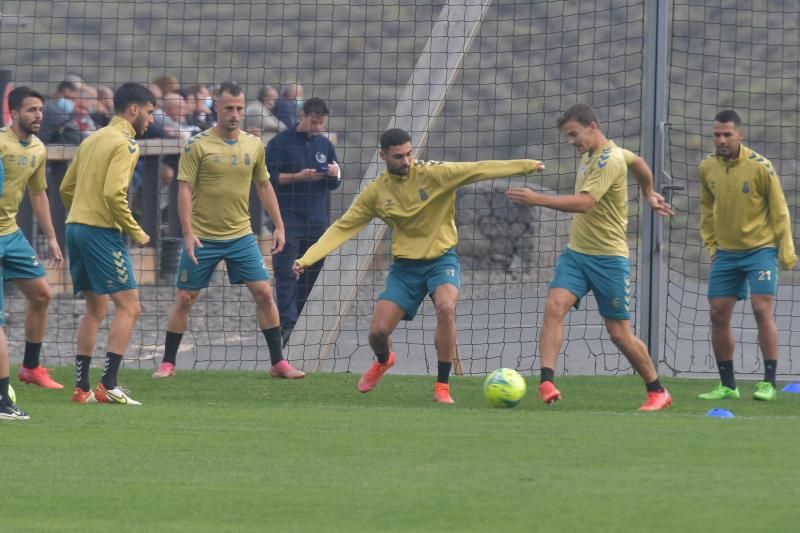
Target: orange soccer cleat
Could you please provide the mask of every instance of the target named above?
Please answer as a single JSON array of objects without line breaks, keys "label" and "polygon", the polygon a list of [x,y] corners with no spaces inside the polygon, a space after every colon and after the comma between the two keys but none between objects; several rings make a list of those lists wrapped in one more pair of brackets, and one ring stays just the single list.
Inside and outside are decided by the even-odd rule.
[{"label": "orange soccer cleat", "polygon": [[645,403],[638,409],[641,411],[655,411],[667,408],[672,405],[672,400],[671,396],[667,390],[665,389],[660,391],[648,392],[647,399]]},{"label": "orange soccer cleat", "polygon": [[40,365],[32,369],[29,369],[21,366],[18,373],[18,377],[23,383],[34,384],[40,387],[48,389],[64,389],[63,385],[56,382],[49,376],[49,369],[48,369]]},{"label": "orange soccer cleat", "polygon": [[159,367],[152,375],[153,378],[161,379],[166,378],[170,378],[175,376],[175,365],[169,362],[162,362]]},{"label": "orange soccer cleat", "polygon": [[434,402],[448,404],[453,404],[455,403],[450,394],[449,384],[437,382],[435,383],[433,399]]},{"label": "orange soccer cleat", "polygon": [[370,391],[377,387],[377,386],[385,372],[395,364],[395,357],[393,352],[390,352],[387,362],[382,364],[376,361],[372,363],[371,367],[368,370],[360,379],[357,386],[360,392],[365,393]]},{"label": "orange soccer cleat", "polygon": [[91,403],[96,403],[95,393],[91,390],[85,391],[78,387],[75,387],[73,393],[71,400],[76,403],[82,404]]},{"label": "orange soccer cleat", "polygon": [[549,405],[561,399],[561,395],[559,390],[554,386],[553,382],[549,381],[545,381],[539,384],[539,397],[545,404]]}]

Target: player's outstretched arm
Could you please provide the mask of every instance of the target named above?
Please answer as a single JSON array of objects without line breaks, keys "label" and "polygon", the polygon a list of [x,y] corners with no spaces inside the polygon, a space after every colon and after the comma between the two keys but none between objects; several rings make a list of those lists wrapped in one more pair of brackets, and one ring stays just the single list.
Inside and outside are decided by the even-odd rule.
[{"label": "player's outstretched arm", "polygon": [[510,188],[506,193],[507,198],[516,204],[521,205],[536,205],[570,213],[585,213],[589,211],[596,205],[597,201],[589,194],[585,192],[571,195],[549,195],[537,192],[528,187],[518,187],[514,188]]},{"label": "player's outstretched arm", "polygon": [[526,175],[535,172],[541,172],[545,170],[545,166],[541,161],[525,159],[523,160],[490,160],[474,162],[425,162],[427,173],[436,179],[447,189],[453,189],[476,182],[504,178],[516,175]]}]

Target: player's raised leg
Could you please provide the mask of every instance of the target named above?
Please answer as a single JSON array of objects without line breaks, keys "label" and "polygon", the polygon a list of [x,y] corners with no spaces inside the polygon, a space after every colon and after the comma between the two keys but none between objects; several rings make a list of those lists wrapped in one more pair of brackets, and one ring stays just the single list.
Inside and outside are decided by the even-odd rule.
[{"label": "player's raised leg", "polygon": [[14,283],[26,297],[27,302],[25,320],[25,348],[23,362],[19,370],[18,377],[22,382],[33,384],[50,389],[63,389],[63,385],[58,383],[50,377],[49,370],[40,364],[40,354],[48,318],[49,303],[52,297],[52,291],[45,277],[33,279],[15,279]]},{"label": "player's raised leg", "polygon": [[358,390],[363,393],[369,392],[377,386],[385,372],[395,364],[395,357],[391,349],[391,335],[399,323],[406,315],[406,311],[393,301],[387,300],[378,300],[375,307],[369,333],[369,343],[377,359],[361,377],[357,386]]},{"label": "player's raised leg", "polygon": [[269,282],[265,280],[246,282],[246,285],[250,291],[257,305],[258,322],[267,343],[270,355],[271,365],[270,373],[273,377],[291,379],[299,379],[305,376],[304,372],[293,367],[283,356],[279,314]]},{"label": "player's raised leg", "polygon": [[450,283],[437,286],[433,295],[433,299],[436,311],[437,323],[434,341],[437,353],[437,380],[434,387],[433,400],[438,403],[453,404],[454,402],[450,394],[449,377],[452,367],[452,361],[455,353],[457,340],[456,321],[456,306],[458,298],[458,288]]}]

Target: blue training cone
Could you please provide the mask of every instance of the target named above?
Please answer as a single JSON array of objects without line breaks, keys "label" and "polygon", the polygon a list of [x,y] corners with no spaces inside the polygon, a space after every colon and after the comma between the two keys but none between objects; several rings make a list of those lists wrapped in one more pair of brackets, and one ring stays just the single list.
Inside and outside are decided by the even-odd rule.
[{"label": "blue training cone", "polygon": [[800,394],[800,383],[791,383],[793,384],[788,384],[781,390],[784,392],[796,393]]},{"label": "blue training cone", "polygon": [[735,415],[730,411],[725,409],[717,408],[711,408],[705,415],[709,417],[724,418],[735,418]]}]

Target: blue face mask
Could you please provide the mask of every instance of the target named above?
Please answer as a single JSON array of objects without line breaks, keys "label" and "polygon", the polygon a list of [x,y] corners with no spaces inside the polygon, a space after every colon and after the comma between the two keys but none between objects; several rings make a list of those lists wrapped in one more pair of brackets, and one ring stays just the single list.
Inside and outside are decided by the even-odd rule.
[{"label": "blue face mask", "polygon": [[57,106],[64,112],[69,114],[73,112],[74,108],[74,102],[66,98],[62,97],[57,102]]},{"label": "blue face mask", "polygon": [[206,108],[210,110],[212,108],[213,104],[213,99],[210,97],[209,97],[204,100],[204,104]]},{"label": "blue face mask", "polygon": [[298,110],[301,110],[304,103],[304,100],[300,98],[296,99],[296,105]]}]

